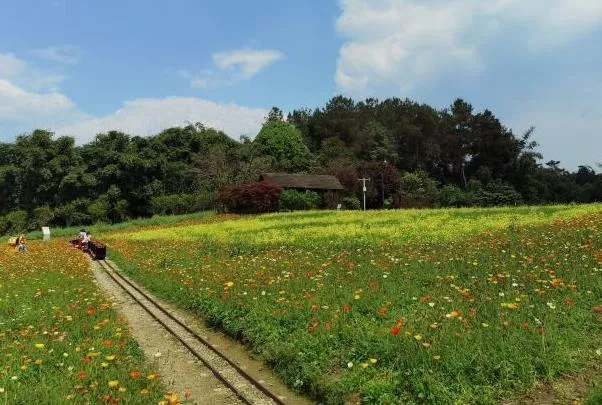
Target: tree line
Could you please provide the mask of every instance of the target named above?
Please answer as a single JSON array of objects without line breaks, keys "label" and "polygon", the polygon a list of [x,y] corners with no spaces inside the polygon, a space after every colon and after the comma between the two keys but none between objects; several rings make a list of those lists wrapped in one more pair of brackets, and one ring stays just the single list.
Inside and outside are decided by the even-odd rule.
[{"label": "tree line", "polygon": [[[406,99],[368,99],[358,102],[339,95],[320,108],[294,110],[285,117],[280,109],[273,107],[254,140],[244,136],[236,141],[223,132],[197,124],[171,128],[151,137],[133,136],[116,131],[99,134],[89,143],[77,147],[72,136],[57,137],[43,129],[19,136],[12,143],[0,143],[0,233],[15,232],[50,224],[64,226],[102,222],[117,222],[136,217],[192,212],[216,207],[216,193],[225,186],[257,181],[262,173],[275,172],[329,174],[337,176],[346,189],[341,195],[321,201],[322,206],[331,207],[342,200],[347,208],[357,208],[362,189],[357,176],[369,176],[367,203],[369,208],[494,205],[590,202],[602,200],[602,175],[585,165],[572,172],[563,169],[557,160],[544,163],[533,137],[534,129],[518,135],[507,129],[491,111],[476,112],[470,104],[459,99],[446,109],[438,109]],[[288,194],[287,200],[305,198]],[[304,206],[297,201],[292,206]]]}]

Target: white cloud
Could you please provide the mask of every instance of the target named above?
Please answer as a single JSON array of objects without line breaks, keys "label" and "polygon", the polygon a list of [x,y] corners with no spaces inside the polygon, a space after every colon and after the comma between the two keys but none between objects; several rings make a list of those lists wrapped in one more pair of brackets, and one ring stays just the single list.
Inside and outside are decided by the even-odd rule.
[{"label": "white cloud", "polygon": [[534,51],[545,51],[551,48],[565,45],[584,34],[602,26],[602,0],[486,0],[340,0],[341,13],[336,23],[337,31],[346,39],[339,52],[335,79],[338,86],[344,92],[362,96],[377,88],[396,88],[404,92],[410,91],[419,84],[451,70],[474,72],[486,67],[479,50],[487,40],[501,36],[515,29],[525,33],[525,48]]},{"label": "white cloud", "polygon": [[25,62],[18,58],[12,53],[0,53],[0,78],[13,78],[23,73],[28,65]]},{"label": "white cloud", "polygon": [[0,53],[0,121],[15,123],[33,121],[40,118],[46,118],[53,115],[59,115],[69,113],[74,110],[74,104],[68,97],[56,90],[56,86],[63,80],[62,76],[47,73],[31,67],[24,61],[9,53]]},{"label": "white cloud", "polygon": [[6,80],[0,79],[0,120],[5,121],[21,122],[29,120],[33,118],[46,117],[54,114],[67,112],[73,109],[74,105],[70,99],[63,94],[54,92],[48,93],[35,93],[29,92],[17,86]]},{"label": "white cloud", "polygon": [[218,103],[193,97],[175,97],[137,99],[125,102],[122,108],[108,115],[100,117],[89,116],[67,125],[53,128],[57,134],[74,136],[79,144],[92,140],[96,134],[112,130],[119,130],[129,134],[145,136],[155,134],[169,127],[185,125],[189,123],[201,122],[207,126],[222,130],[234,138],[244,134],[254,136],[259,130],[268,111],[260,108],[249,108],[233,104]]},{"label": "white cloud", "polygon": [[60,63],[61,64],[74,65],[78,63],[80,58],[80,53],[79,48],[74,46],[68,45],[64,45],[62,46],[53,46],[41,49],[32,50],[30,53],[35,56],[42,59],[52,62]]},{"label": "white cloud", "polygon": [[238,76],[242,79],[249,79],[268,66],[273,63],[284,58],[283,53],[273,50],[261,50],[244,49],[225,52],[213,53],[212,58],[216,66],[223,70],[233,71],[234,75]]},{"label": "white cloud", "polygon": [[196,73],[191,73],[186,70],[180,70],[180,76],[190,81],[192,87],[205,89],[210,88],[215,88],[234,84],[240,81],[248,80],[270,65],[284,58],[284,54],[275,50],[257,50],[246,48],[244,49],[235,50],[224,52],[220,52],[212,54],[213,63],[217,67],[217,71],[206,69]]},{"label": "white cloud", "polygon": [[31,65],[25,61],[17,57],[11,53],[0,53],[0,79],[4,79],[10,81],[16,85],[36,91],[58,91],[59,86],[65,79],[65,75],[51,71],[43,70]]}]

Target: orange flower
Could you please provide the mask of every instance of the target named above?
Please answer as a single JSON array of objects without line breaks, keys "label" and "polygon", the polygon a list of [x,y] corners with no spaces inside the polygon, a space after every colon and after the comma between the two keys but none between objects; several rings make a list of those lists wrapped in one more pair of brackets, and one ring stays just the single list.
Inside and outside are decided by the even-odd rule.
[{"label": "orange flower", "polygon": [[88,375],[89,374],[85,371],[82,370],[78,372],[77,377],[80,381],[85,379]]},{"label": "orange flower", "polygon": [[538,326],[536,329],[537,333],[538,333],[542,335],[544,334],[545,330],[543,326]]},{"label": "orange flower", "polygon": [[388,310],[386,307],[382,307],[381,309],[380,307],[379,314],[382,318],[383,317],[385,316]]},{"label": "orange flower", "polygon": [[168,404],[171,405],[175,405],[179,404],[179,397],[177,393],[170,393],[164,397],[166,398]]},{"label": "orange flower", "polygon": [[529,328],[529,324],[525,322],[526,323],[522,323],[522,325],[521,325],[524,330],[528,330]]},{"label": "orange flower", "polygon": [[94,314],[95,310],[95,307],[93,305],[89,305],[86,310],[86,312],[89,316],[90,315]]},{"label": "orange flower", "polygon": [[141,373],[137,370],[136,370],[129,372],[129,376],[133,379],[139,379],[141,377]]},{"label": "orange flower", "polygon": [[351,305],[349,304],[343,304],[343,309],[345,313],[350,313],[352,309]]},{"label": "orange flower", "polygon": [[595,306],[591,309],[595,312],[598,313],[602,312],[602,306]]}]

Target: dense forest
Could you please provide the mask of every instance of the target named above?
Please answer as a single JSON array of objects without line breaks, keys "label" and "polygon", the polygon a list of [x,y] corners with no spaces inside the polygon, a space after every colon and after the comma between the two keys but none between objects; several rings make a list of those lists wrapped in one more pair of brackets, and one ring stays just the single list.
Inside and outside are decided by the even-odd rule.
[{"label": "dense forest", "polygon": [[216,207],[218,192],[223,186],[257,181],[263,172],[330,174],[337,176],[346,189],[343,193],[330,199],[286,195],[285,207],[303,208],[298,199],[313,201],[308,207],[319,205],[328,208],[341,200],[346,208],[358,208],[361,191],[358,176],[370,176],[367,195],[368,208],[495,205],[589,202],[602,200],[602,176],[589,166],[580,166],[575,173],[561,169],[559,160],[545,162],[532,138],[533,130],[517,135],[503,125],[491,111],[475,112],[470,104],[458,99],[448,109],[438,110],[428,105],[395,98],[383,100],[369,99],[359,102],[337,95],[322,108],[294,110],[285,117],[278,107],[271,110],[259,134],[252,140],[246,137],[235,140],[222,132],[198,124],[168,129],[152,137],[134,136],[115,131],[99,134],[88,144],[76,146],[73,137],[56,137],[51,132],[40,130],[18,136],[13,143],[0,143],[0,234],[36,228],[46,224],[66,226],[99,222],[118,222],[134,217],[192,212]]}]

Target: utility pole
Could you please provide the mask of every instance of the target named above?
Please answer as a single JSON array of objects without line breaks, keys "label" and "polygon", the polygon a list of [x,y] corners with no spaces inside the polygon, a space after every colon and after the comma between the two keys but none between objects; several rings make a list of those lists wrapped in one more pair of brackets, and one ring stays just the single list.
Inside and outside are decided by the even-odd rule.
[{"label": "utility pole", "polygon": [[366,192],[367,190],[366,185],[366,181],[371,181],[369,180],[371,179],[363,177],[365,178],[358,179],[358,181],[362,181],[363,185],[363,209],[365,212],[366,208]]}]

